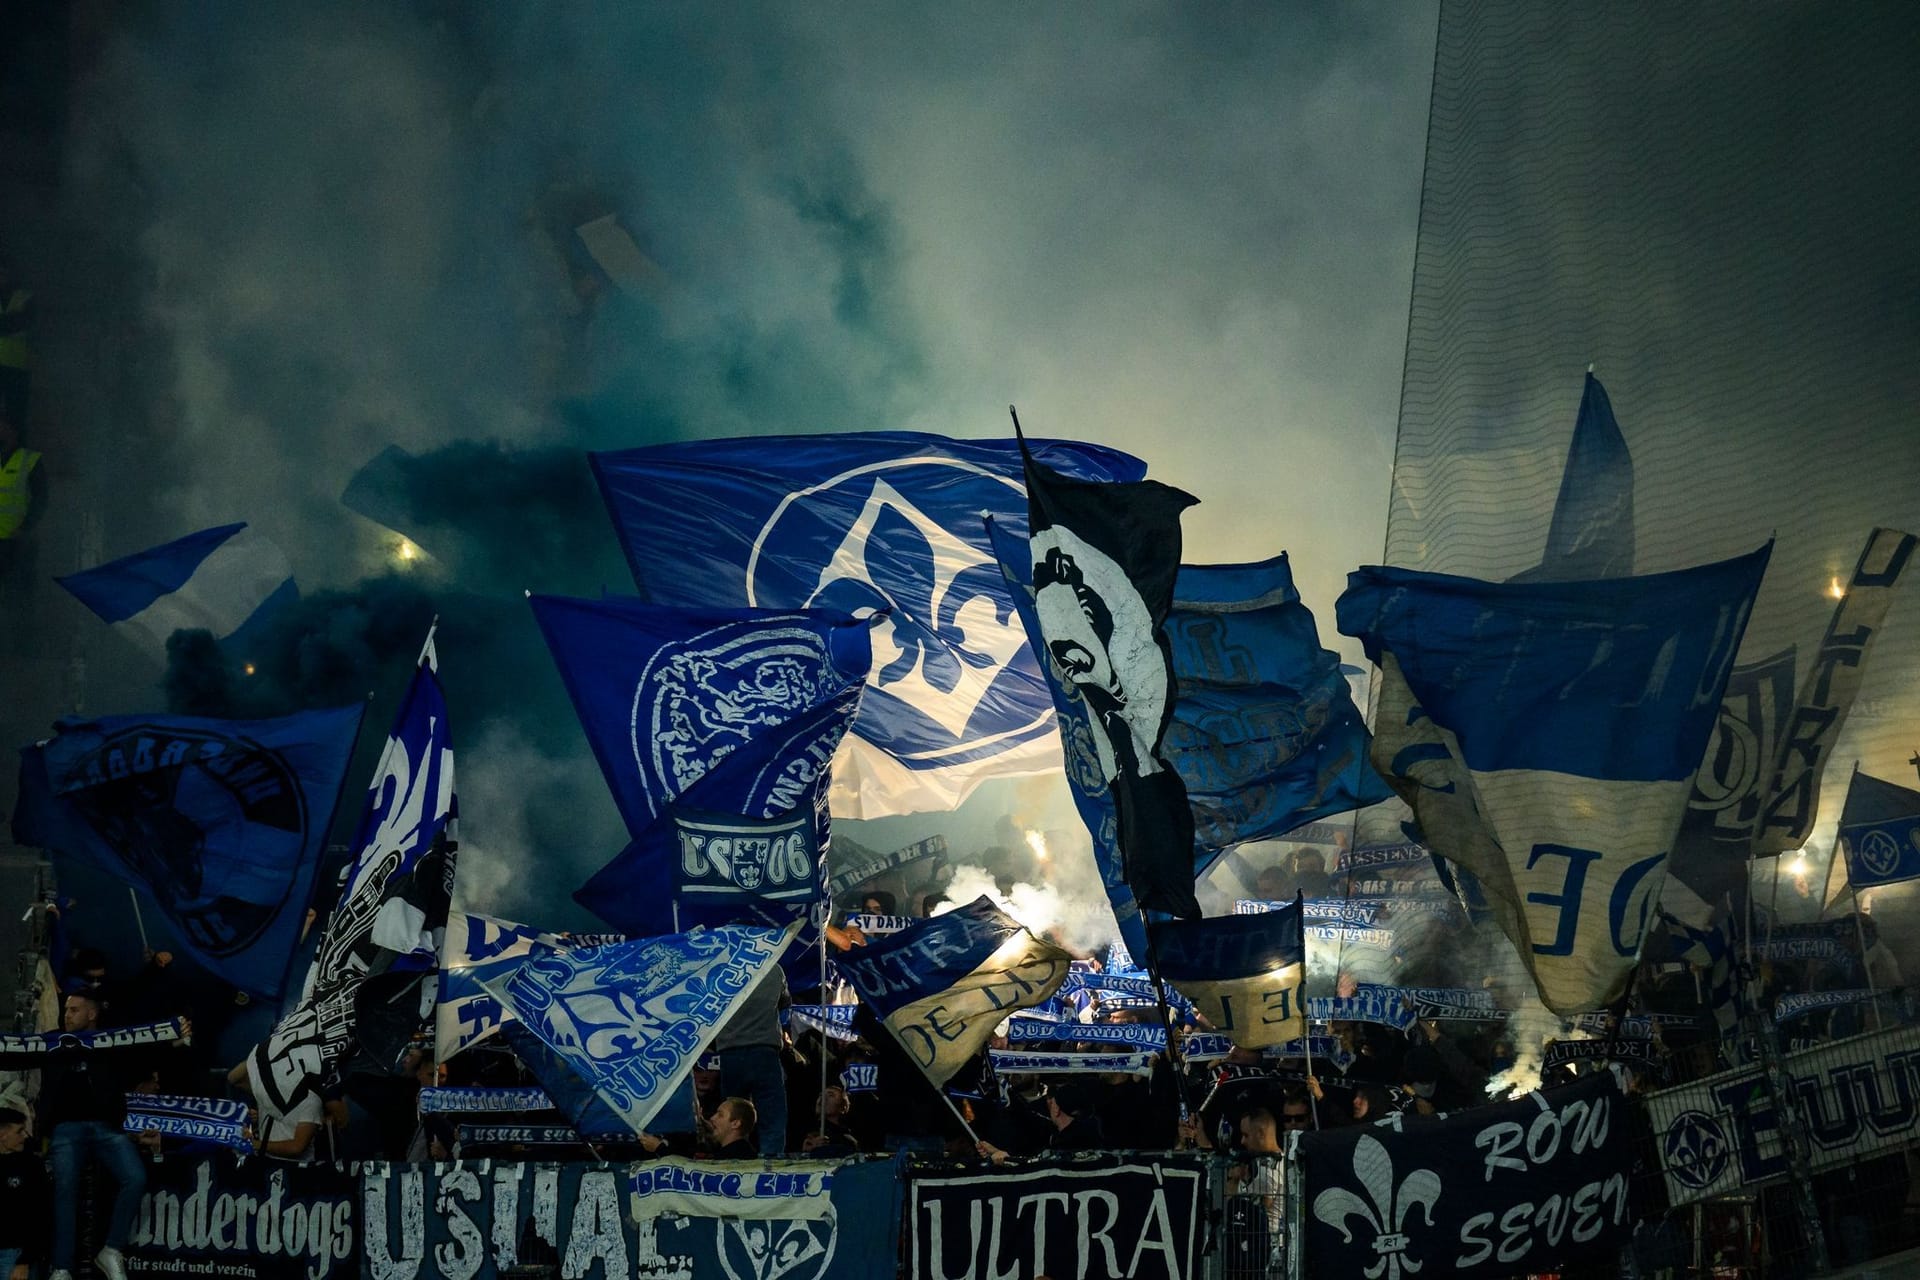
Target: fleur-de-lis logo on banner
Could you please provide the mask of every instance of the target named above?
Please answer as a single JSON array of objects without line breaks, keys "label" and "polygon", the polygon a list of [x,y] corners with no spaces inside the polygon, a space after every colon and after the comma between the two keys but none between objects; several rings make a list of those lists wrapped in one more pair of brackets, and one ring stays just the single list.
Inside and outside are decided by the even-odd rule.
[{"label": "fleur-de-lis logo on banner", "polygon": [[1401,1274],[1421,1271],[1423,1263],[1407,1253],[1411,1242],[1403,1228],[1415,1205],[1421,1207],[1428,1227],[1435,1224],[1432,1211],[1443,1189],[1440,1179],[1432,1170],[1414,1170],[1395,1188],[1392,1158],[1384,1146],[1370,1135],[1363,1135],[1356,1145],[1353,1158],[1354,1174],[1369,1197],[1367,1202],[1345,1188],[1329,1188],[1315,1198],[1313,1212],[1320,1221],[1339,1230],[1347,1243],[1353,1243],[1356,1235],[1347,1226],[1349,1218],[1360,1217],[1373,1231],[1372,1248],[1378,1259],[1362,1271],[1369,1280],[1399,1280]]}]

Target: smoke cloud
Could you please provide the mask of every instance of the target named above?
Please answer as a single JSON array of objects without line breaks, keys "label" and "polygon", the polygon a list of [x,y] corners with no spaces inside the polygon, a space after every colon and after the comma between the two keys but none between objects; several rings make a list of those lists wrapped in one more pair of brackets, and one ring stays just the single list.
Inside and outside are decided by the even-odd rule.
[{"label": "smoke cloud", "polygon": [[[697,437],[886,428],[997,436],[1009,399],[1031,406],[1036,425],[1129,448],[1208,500],[1189,524],[1190,559],[1242,560],[1291,545],[1304,591],[1325,618],[1342,573],[1380,545],[1380,521],[1354,520],[1385,493],[1432,37],[1430,13],[1340,5],[1301,14],[1131,9],[1106,21],[988,11],[912,17],[885,6],[829,15],[771,5],[693,12],[665,6],[488,8],[287,1],[113,14],[73,96],[59,241],[28,261],[41,297],[65,299],[70,332],[116,355],[111,379],[49,330],[46,369],[69,382],[60,449],[74,475],[50,521],[93,519],[101,560],[219,522],[246,518],[289,552],[306,598],[241,655],[183,635],[160,678],[111,638],[93,644],[92,696],[225,716],[372,699],[362,756],[370,755],[434,615],[459,758],[468,904],[552,927],[586,922],[568,896],[581,870],[618,848],[617,820],[520,593],[624,591],[628,577],[581,460],[584,450]],[[1045,805],[1022,788],[984,788],[968,811],[917,821],[975,856],[1078,826],[1055,779]],[[1085,846],[1063,845],[1043,887],[1064,921],[1106,910]],[[575,230],[612,216],[650,266],[644,287],[614,283]],[[1312,477],[1277,515],[1250,450]],[[19,711],[15,742],[43,728],[39,709]],[[399,564],[402,535],[426,554]]]}]

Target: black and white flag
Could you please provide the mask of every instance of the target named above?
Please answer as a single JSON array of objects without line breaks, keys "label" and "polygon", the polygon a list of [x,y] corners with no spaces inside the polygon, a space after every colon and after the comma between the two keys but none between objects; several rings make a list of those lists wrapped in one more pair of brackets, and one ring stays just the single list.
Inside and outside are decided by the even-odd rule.
[{"label": "black and white flag", "polygon": [[1181,559],[1180,513],[1197,499],[1161,482],[1102,483],[1068,479],[1027,455],[1033,600],[1050,678],[1079,692],[1078,703],[1093,720],[1095,746],[1115,803],[1125,876],[1141,908],[1193,919],[1201,915],[1194,893],[1194,824],[1183,781],[1161,757],[1163,735],[1172,716],[1175,689],[1166,624]]}]

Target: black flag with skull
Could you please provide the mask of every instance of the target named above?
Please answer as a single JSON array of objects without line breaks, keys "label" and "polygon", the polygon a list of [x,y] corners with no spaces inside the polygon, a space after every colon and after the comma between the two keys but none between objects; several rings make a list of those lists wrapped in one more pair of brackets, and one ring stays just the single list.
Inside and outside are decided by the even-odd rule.
[{"label": "black flag with skull", "polygon": [[1163,735],[1172,715],[1175,685],[1165,627],[1182,552],[1180,514],[1197,499],[1161,482],[1100,483],[1067,479],[1033,459],[1021,437],[1029,502],[1034,606],[1052,679],[1080,694],[1114,803],[1124,875],[1141,908],[1193,919],[1201,915],[1194,893],[1194,823],[1183,781],[1160,756]]}]

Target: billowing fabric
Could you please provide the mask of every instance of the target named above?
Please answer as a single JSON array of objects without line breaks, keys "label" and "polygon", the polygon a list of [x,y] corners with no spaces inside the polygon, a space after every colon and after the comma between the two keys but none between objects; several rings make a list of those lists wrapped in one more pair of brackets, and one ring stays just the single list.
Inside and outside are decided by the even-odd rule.
[{"label": "billowing fabric", "polygon": [[13,824],[14,840],[94,867],[132,886],[172,924],[181,946],[218,978],[252,994],[273,998],[283,990],[335,809],[341,795],[363,709],[353,706],[256,722],[177,716],[120,716],[62,722],[54,739],[21,751],[20,797]]},{"label": "billowing fabric", "polygon": [[[340,900],[327,924],[300,1001],[248,1057],[249,1084],[264,1113],[283,1120],[325,1085],[352,1046],[374,1029],[360,1027],[361,996],[371,982],[388,997],[379,1003],[403,1017],[380,1027],[385,1048],[406,1040],[430,1015],[419,1002],[443,942],[454,868],[450,839],[456,814],[454,766],[445,698],[437,676],[437,654],[430,634],[399,709],[366,798],[353,845],[355,852]],[[397,998],[401,986],[413,988],[406,998]]]},{"label": "billowing fabric", "polygon": [[1240,1047],[1264,1048],[1307,1035],[1305,989],[1306,961],[1302,903],[1298,898],[1280,910],[1203,920],[1158,922],[1150,927],[1161,978],[1187,998],[1215,1031],[1228,1035]]},{"label": "billowing fabric", "polygon": [[917,922],[913,927],[840,956],[835,962],[844,977],[935,1085],[944,1085],[990,1039],[999,1023],[1013,1012],[1036,1007],[1051,998],[1066,979],[1070,957],[1059,948],[1037,938],[982,896],[968,906]]},{"label": "billowing fabric", "polygon": [[[833,806],[842,817],[865,818],[954,808],[985,778],[1048,772],[1054,765],[1053,708],[992,558],[981,516],[987,512],[1024,536],[1027,515],[1020,453],[1012,440],[968,441],[902,431],[693,441],[590,456],[641,594],[662,605],[887,611],[876,630],[869,690],[836,772]],[[1064,474],[1091,480],[1138,480],[1146,471],[1140,460],[1098,446],[1048,441],[1033,446],[1045,462]]]},{"label": "billowing fabric", "polygon": [[178,630],[206,630],[217,640],[232,640],[285,604],[299,598],[291,567],[278,545],[243,522],[205,530],[56,580],[105,622],[157,655],[164,656],[168,639]]},{"label": "billowing fabric", "polygon": [[1565,1014],[1595,1008],[1617,997],[1638,952],[1666,875],[1666,866],[1771,547],[1731,560],[1670,574],[1575,583],[1503,584],[1375,566],[1355,571],[1337,606],[1340,630],[1359,638],[1381,670],[1374,762],[1412,807],[1429,846],[1474,875],[1550,1009]]},{"label": "billowing fabric", "polygon": [[798,921],[784,928],[725,927],[530,957],[511,973],[482,983],[515,1020],[506,1024],[506,1034],[552,1098],[585,1135],[681,1130],[691,1118],[686,1083],[699,1057],[741,1003],[772,973],[798,929]]},{"label": "billowing fabric", "polygon": [[669,608],[630,601],[533,597],[533,609],[631,836],[629,845],[575,894],[576,900],[629,936],[746,918],[779,923],[822,897],[829,829],[826,795],[836,750],[858,711],[871,661],[870,624],[839,611]]}]

